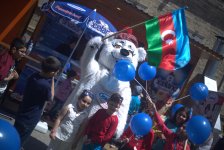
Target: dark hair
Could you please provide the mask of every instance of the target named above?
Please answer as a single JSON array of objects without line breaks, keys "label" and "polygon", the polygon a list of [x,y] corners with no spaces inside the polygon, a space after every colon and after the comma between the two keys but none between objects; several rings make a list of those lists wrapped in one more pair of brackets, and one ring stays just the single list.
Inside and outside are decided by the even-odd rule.
[{"label": "dark hair", "polygon": [[47,73],[51,72],[55,72],[59,70],[61,66],[61,65],[60,61],[55,57],[54,56],[50,56],[48,57],[42,61],[41,67],[43,72]]},{"label": "dark hair", "polygon": [[92,99],[94,99],[94,95],[90,90],[84,89],[82,93],[80,94],[79,99],[81,99],[85,97],[86,96],[88,96]]},{"label": "dark hair", "polygon": [[118,93],[114,93],[114,95],[113,93],[109,99],[109,101],[117,102],[118,103],[122,103],[123,99],[123,97]]},{"label": "dark hair", "polygon": [[10,49],[11,51],[13,47],[14,48],[15,46],[16,50],[26,47],[25,43],[22,39],[18,38],[16,38],[14,39],[13,40],[10,45]]},{"label": "dark hair", "polygon": [[174,115],[173,120],[176,124],[176,118],[178,113],[182,112],[186,112],[186,116],[187,114],[186,118],[185,122],[184,122],[178,126],[181,126],[186,122],[188,121],[190,117],[191,111],[189,108],[185,107],[182,107],[178,109]]},{"label": "dark hair", "polygon": [[135,85],[132,90],[132,94],[133,96],[137,96],[141,94],[143,89],[142,88],[141,86],[137,85]]}]

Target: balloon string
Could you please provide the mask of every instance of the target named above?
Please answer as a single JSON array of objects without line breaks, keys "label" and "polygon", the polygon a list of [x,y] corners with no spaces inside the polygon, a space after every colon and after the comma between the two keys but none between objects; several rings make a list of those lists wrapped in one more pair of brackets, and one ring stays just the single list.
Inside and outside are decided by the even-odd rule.
[{"label": "balloon string", "polygon": [[[142,85],[135,77],[134,79],[143,89],[147,95],[148,97],[149,95],[147,91]],[[172,101],[174,102],[179,101],[190,96],[191,95],[187,95],[185,96],[175,100]]]},{"label": "balloon string", "polygon": [[187,95],[185,96],[175,100],[172,101],[174,102],[179,101],[190,96],[191,95]]},{"label": "balloon string", "polygon": [[144,21],[142,22],[141,22],[137,24],[131,26],[119,31],[107,36],[102,38],[102,42],[103,41],[106,39],[116,35],[127,30],[132,29],[146,23],[148,21]]},{"label": "balloon string", "polygon": [[146,81],[146,92],[148,90],[147,79]]},{"label": "balloon string", "polygon": [[139,81],[138,83],[138,80],[135,78],[133,79],[142,87],[145,92],[146,92],[147,96],[149,96],[148,92],[146,90],[142,85]]},{"label": "balloon string", "polygon": [[[147,91],[142,85],[136,78],[133,79],[142,87],[146,94],[146,95],[150,97]],[[187,95],[185,96],[175,100],[172,101],[174,102],[179,101],[190,96],[191,95]],[[153,102],[152,101],[152,100],[149,99],[149,101]]]},{"label": "balloon string", "polygon": [[[132,132],[132,134],[128,139],[128,141],[129,141],[133,138],[134,134]],[[124,143],[119,147],[122,148],[128,143],[128,142],[126,142]]]}]

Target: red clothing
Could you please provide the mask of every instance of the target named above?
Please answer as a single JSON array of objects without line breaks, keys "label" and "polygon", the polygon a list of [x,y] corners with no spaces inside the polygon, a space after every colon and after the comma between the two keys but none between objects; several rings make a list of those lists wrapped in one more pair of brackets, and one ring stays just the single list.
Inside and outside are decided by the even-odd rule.
[{"label": "red clothing", "polygon": [[[158,129],[160,129],[162,133],[163,133],[166,138],[166,142],[164,146],[164,150],[184,150],[184,146],[185,142],[180,142],[176,140],[177,134],[173,132],[168,128],[166,126],[161,118],[159,113],[157,111],[155,114],[155,118],[157,123]],[[188,144],[187,145],[186,150],[190,150],[190,148]]]},{"label": "red clothing", "polygon": [[125,145],[129,148],[134,150],[134,148],[135,146],[137,150],[151,150],[153,141],[154,139],[154,134],[153,130],[150,130],[150,132],[148,134],[141,138],[136,139],[130,128],[129,126],[128,129],[122,134],[121,139],[122,140],[128,138],[129,138],[129,142]]},{"label": "red clothing", "polygon": [[14,65],[14,60],[11,54],[6,50],[2,50],[0,53],[0,81],[1,81],[8,76],[8,74],[10,70]]},{"label": "red clothing", "polygon": [[97,143],[103,146],[106,142],[109,142],[112,138],[116,130],[118,123],[118,119],[117,115],[111,115],[107,114],[106,109],[100,109],[93,115],[88,124],[85,132],[88,137],[93,143]]}]

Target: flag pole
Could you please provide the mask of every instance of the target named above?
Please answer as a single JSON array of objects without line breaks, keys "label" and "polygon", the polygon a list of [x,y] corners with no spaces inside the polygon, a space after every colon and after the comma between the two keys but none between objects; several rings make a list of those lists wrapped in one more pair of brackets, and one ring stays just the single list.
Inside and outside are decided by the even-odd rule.
[{"label": "flag pole", "polygon": [[141,22],[132,26],[126,28],[112,34],[106,37],[103,37],[102,40],[103,41],[106,39],[116,35],[120,33],[129,29],[132,29],[146,23],[148,21],[145,21]]},{"label": "flag pole", "polygon": [[187,95],[185,96],[175,100],[172,101],[174,102],[179,101],[190,96],[191,95]]},{"label": "flag pole", "polygon": [[[56,88],[58,86],[59,82],[62,77],[64,70],[65,72],[66,64],[68,64],[71,60],[73,55],[78,46],[79,45],[82,38],[87,29],[87,24],[84,29],[80,35],[72,51],[67,59],[65,64],[63,68],[62,67],[62,71],[59,76],[56,82],[55,87]],[[86,19],[85,21],[86,23],[90,20],[89,16],[93,14],[95,11],[96,13],[96,9],[93,9],[95,10],[91,11],[89,15]]]},{"label": "flag pole", "polygon": [[[121,30],[110,35],[106,37],[104,37],[103,36],[102,41],[106,39],[116,35],[120,33],[129,29],[132,29],[146,23],[148,20],[146,21],[144,21],[134,25]],[[186,7],[180,8],[183,9],[188,9],[188,6],[184,6]],[[153,19],[156,17],[152,18]],[[150,20],[151,20],[151,19],[150,18]]]}]

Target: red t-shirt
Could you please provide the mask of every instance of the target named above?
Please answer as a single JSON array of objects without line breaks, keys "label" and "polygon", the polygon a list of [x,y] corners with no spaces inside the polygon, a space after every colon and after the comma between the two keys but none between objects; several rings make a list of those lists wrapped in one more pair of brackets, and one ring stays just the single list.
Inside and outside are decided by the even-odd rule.
[{"label": "red t-shirt", "polygon": [[1,81],[8,76],[8,74],[10,70],[14,65],[14,60],[12,56],[7,50],[2,50],[4,51],[0,52],[0,81]]},{"label": "red t-shirt", "polygon": [[88,137],[93,143],[97,143],[103,146],[106,142],[109,142],[112,138],[116,130],[118,123],[118,119],[117,115],[111,115],[107,114],[106,109],[100,109],[93,115],[89,122],[85,131],[85,132]]},{"label": "red t-shirt", "polygon": [[121,139],[122,140],[128,138],[129,138],[129,142],[125,145],[129,148],[134,150],[134,148],[135,146],[137,150],[151,150],[153,141],[154,139],[154,134],[153,130],[149,130],[151,131],[146,135],[140,138],[135,138],[135,137],[130,128],[129,126],[128,129],[122,134]]},{"label": "red t-shirt", "polygon": [[[160,129],[166,138],[166,142],[164,146],[164,150],[183,150],[184,148],[184,146],[185,142],[179,142],[176,140],[177,134],[168,128],[167,128],[165,124],[161,118],[159,113],[157,111],[155,114],[155,119],[157,123],[158,129]],[[190,148],[188,144],[186,146],[186,150],[190,150]]]}]

